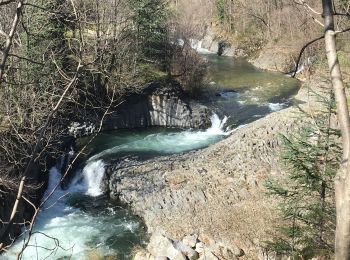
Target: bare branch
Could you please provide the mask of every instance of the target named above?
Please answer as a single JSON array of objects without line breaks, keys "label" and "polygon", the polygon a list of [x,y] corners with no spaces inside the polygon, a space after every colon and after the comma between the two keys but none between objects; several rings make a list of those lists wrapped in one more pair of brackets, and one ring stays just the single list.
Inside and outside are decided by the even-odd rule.
[{"label": "bare branch", "polygon": [[2,81],[4,74],[5,66],[11,47],[14,35],[16,31],[18,23],[19,23],[23,5],[24,0],[20,0],[17,5],[15,17],[14,17],[11,29],[2,52],[3,52],[3,56],[1,61],[0,64],[0,83],[1,85]]},{"label": "bare branch", "polygon": [[[292,75],[293,79],[295,77],[297,72],[299,68],[299,63],[300,65],[301,58],[306,48],[313,44],[314,43],[324,38],[325,36],[323,35],[319,37],[312,40],[304,45],[301,50],[298,57],[296,64],[295,70],[294,70]],[[350,28],[348,28],[340,31],[336,31],[335,34],[345,33],[346,32],[350,31]]]},{"label": "bare branch", "polygon": [[15,2],[15,0],[0,0],[0,6],[9,4]]}]

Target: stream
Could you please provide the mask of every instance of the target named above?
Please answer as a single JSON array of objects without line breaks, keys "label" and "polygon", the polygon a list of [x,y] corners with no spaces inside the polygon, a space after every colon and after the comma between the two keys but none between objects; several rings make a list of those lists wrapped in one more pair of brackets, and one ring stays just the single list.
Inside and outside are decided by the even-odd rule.
[{"label": "stream", "polygon": [[[128,209],[111,202],[102,193],[99,186],[105,170],[105,166],[109,161],[123,156],[136,155],[141,159],[145,159],[166,154],[175,154],[206,147],[223,139],[236,128],[278,110],[282,109],[291,105],[293,95],[297,93],[299,86],[298,82],[281,74],[261,71],[255,68],[245,60],[237,60],[227,57],[222,57],[206,52],[204,56],[209,62],[208,86],[199,100],[208,106],[215,112],[211,118],[212,126],[206,130],[182,130],[158,128],[112,131],[99,134],[88,147],[89,157],[66,188],[59,187],[48,200],[38,217],[30,243],[24,252],[23,259],[130,259],[135,247],[144,245],[147,240],[147,231],[141,219],[133,215]],[[52,168],[49,173],[49,184],[44,198],[51,192],[60,180],[60,161],[57,166]],[[23,244],[23,239],[19,239],[6,255],[4,259],[15,259],[15,253],[19,251]]]}]

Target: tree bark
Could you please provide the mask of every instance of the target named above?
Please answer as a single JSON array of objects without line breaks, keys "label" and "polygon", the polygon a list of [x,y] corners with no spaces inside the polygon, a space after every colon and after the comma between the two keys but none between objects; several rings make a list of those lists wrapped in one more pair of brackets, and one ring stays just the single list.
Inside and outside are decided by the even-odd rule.
[{"label": "tree bark", "polygon": [[339,63],[337,56],[336,45],[336,35],[334,27],[334,14],[332,2],[331,0],[322,0],[325,34],[325,44],[327,57],[331,80],[335,96],[337,111],[337,115],[342,136],[342,141],[343,155],[342,162],[336,176],[335,181],[336,217],[337,217],[336,224],[335,253],[335,259],[340,260],[350,259],[350,165],[348,161],[349,159],[350,143],[350,123],[349,112],[345,90]]}]

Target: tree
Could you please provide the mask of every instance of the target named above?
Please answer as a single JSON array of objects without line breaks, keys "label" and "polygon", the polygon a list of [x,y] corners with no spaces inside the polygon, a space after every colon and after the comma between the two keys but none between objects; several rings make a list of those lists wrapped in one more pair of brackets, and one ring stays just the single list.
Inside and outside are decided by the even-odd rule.
[{"label": "tree", "polygon": [[127,3],[133,14],[132,17],[133,27],[130,33],[135,37],[135,65],[139,63],[143,64],[148,63],[154,64],[162,70],[168,70],[168,44],[167,19],[169,14],[167,1],[161,0],[156,0],[152,1],[144,0],[132,0]]},{"label": "tree", "polygon": [[[7,106],[0,106],[0,252],[12,243],[16,235],[10,232],[14,226],[28,225],[27,231],[30,237],[36,216],[43,204],[40,200],[40,192],[34,191],[35,199],[27,195],[31,183],[34,179],[41,183],[44,178],[45,167],[50,166],[50,162],[64,153],[63,143],[67,140],[69,123],[73,121],[89,121],[95,123],[97,132],[101,130],[103,120],[107,112],[117,107],[128,92],[136,92],[146,84],[143,78],[130,74],[134,64],[133,53],[130,44],[135,38],[131,33],[135,16],[130,14],[129,2],[125,0],[108,0],[104,1],[92,0],[49,0],[17,1],[0,1],[0,8],[5,6],[8,13],[12,12],[18,2],[13,22],[4,16],[0,17],[0,34],[5,35],[5,31],[9,31],[3,44],[4,48],[1,60],[1,80],[0,97]],[[136,63],[157,63],[164,60],[164,56],[158,53],[152,54],[147,47],[152,47],[161,52],[165,43],[160,29],[164,24],[160,16],[154,17],[160,21],[152,20],[153,11],[158,10],[160,15],[165,11],[160,4],[165,2],[159,1],[151,8],[147,9],[146,19],[151,19],[147,26],[149,35],[140,34],[138,39],[144,55]],[[23,204],[32,214],[22,216]],[[3,212],[3,199],[10,206]],[[160,44],[151,42],[159,36]],[[42,172],[33,170],[37,166]],[[1,196],[6,192],[7,196]]]},{"label": "tree", "polygon": [[331,127],[334,116],[334,104],[333,93],[328,97],[314,94],[318,99],[323,109],[319,111],[314,111],[310,114],[302,111],[301,121],[307,121],[301,128],[288,136],[282,135],[280,157],[287,174],[286,178],[282,180],[270,179],[266,184],[270,194],[278,198],[280,202],[278,209],[284,221],[278,226],[279,234],[273,240],[267,243],[268,248],[277,253],[290,256],[294,259],[310,259],[314,257],[324,257],[331,258],[334,252],[335,209],[334,204],[334,179],[341,156],[339,144],[339,131]]},{"label": "tree", "polygon": [[334,8],[332,0],[322,0],[325,34],[325,42],[326,52],[332,85],[334,90],[339,124],[342,136],[342,162],[335,179],[336,212],[337,213],[335,251],[335,258],[339,260],[342,259],[350,259],[350,164],[349,160],[350,146],[350,125],[349,110],[343,81],[339,63],[337,56],[336,43],[336,35],[334,23]]}]

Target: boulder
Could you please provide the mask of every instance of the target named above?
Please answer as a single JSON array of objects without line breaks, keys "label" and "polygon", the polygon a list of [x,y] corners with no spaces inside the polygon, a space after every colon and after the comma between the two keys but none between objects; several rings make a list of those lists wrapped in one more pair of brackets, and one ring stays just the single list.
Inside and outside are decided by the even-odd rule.
[{"label": "boulder", "polygon": [[161,126],[166,127],[189,128],[206,128],[211,125],[210,118],[210,112],[208,108],[195,102],[190,100],[183,91],[180,85],[173,84],[169,86],[163,86],[156,83],[152,83],[144,89],[142,93],[132,95],[126,99],[124,103],[119,106],[116,111],[107,116],[104,122],[104,129],[135,128],[140,127]]},{"label": "boulder", "polygon": [[[172,83],[164,86],[157,83],[151,83],[144,88],[142,92],[131,94],[125,98],[124,102],[113,108],[111,108],[111,112],[105,116],[102,125],[102,130],[105,131],[120,129],[125,129],[149,127],[157,126],[164,127],[189,128],[200,129],[208,128],[211,124],[211,112],[207,107],[196,102],[190,99],[182,89],[180,85],[176,83]],[[98,131],[100,122],[72,122],[68,129],[69,134],[76,138],[89,135]]]},{"label": "boulder", "polygon": [[205,250],[205,246],[204,246],[203,242],[200,242],[196,244],[195,248],[196,252],[200,253],[198,254],[203,254]]},{"label": "boulder", "polygon": [[180,241],[178,241],[174,243],[175,248],[182,252],[189,260],[196,260],[200,257],[199,256],[198,252],[197,252],[189,246]]},{"label": "boulder", "polygon": [[201,260],[219,260],[219,258],[215,256],[212,252],[208,251],[205,251],[203,255],[198,259]]},{"label": "boulder", "polygon": [[182,242],[186,245],[192,248],[195,248],[198,238],[198,235],[194,234],[192,235],[188,235],[183,238]]},{"label": "boulder", "polygon": [[149,243],[147,247],[148,250],[153,256],[158,257],[166,257],[170,259],[171,260],[186,260],[186,258],[179,249],[177,249],[171,240],[158,232],[157,232],[152,235]]},{"label": "boulder", "polygon": [[145,250],[142,251],[138,252],[137,252],[133,259],[136,260],[168,260],[168,258],[164,256],[163,258],[163,256],[155,257]]}]

